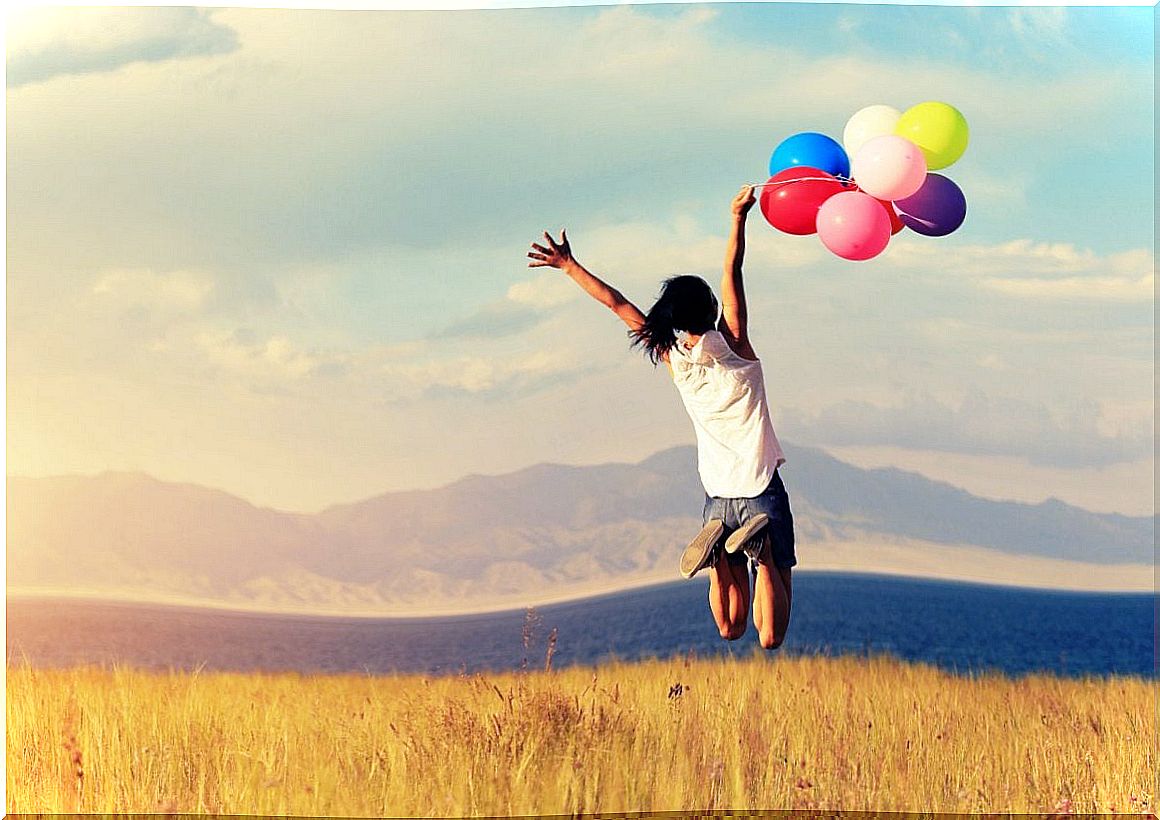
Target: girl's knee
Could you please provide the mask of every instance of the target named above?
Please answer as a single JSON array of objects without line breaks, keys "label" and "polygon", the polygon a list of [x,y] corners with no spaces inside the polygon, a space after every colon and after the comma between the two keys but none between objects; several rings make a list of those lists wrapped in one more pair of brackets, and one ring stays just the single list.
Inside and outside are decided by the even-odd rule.
[{"label": "girl's knee", "polygon": [[762,630],[759,637],[761,646],[767,650],[773,650],[779,648],[782,644],[784,640],[784,632],[777,632],[773,630]]},{"label": "girl's knee", "polygon": [[746,630],[746,625],[744,621],[734,624],[720,624],[720,634],[723,639],[729,641],[733,641],[737,640],[743,636]]}]

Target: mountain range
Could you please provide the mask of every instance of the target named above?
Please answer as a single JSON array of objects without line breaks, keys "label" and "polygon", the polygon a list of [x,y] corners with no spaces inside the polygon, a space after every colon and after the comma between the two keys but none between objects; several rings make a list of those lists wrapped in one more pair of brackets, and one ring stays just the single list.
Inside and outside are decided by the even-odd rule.
[{"label": "mountain range", "polygon": [[[677,578],[676,562],[686,542],[699,530],[704,497],[696,472],[696,449],[678,446],[637,463],[584,466],[542,464],[500,476],[471,475],[439,489],[388,493],[306,514],[258,507],[228,493],[196,485],[162,481],[137,472],[107,472],[92,476],[7,477],[7,582],[10,594],[56,593],[182,601],[230,607],[341,613],[416,615],[455,612],[589,594]],[[799,569],[824,568],[982,579],[1014,584],[1135,589],[1151,588],[1156,518],[1092,513],[1053,499],[1037,504],[995,501],[898,469],[861,469],[816,449],[786,445],[788,461],[781,469],[795,517]]]}]

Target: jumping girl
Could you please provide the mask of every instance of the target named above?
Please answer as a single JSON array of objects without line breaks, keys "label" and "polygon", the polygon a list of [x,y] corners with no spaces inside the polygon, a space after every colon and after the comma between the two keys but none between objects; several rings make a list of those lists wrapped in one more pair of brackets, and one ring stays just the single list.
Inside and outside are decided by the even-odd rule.
[{"label": "jumping girl", "polygon": [[780,647],[789,621],[791,601],[791,568],[796,564],[793,525],[788,496],[777,469],[786,460],[774,431],[766,396],[762,366],[749,340],[747,311],[742,278],[745,220],[755,200],[752,186],[744,186],[732,202],[732,228],[725,256],[720,308],[711,288],[700,276],[678,276],[665,280],[659,297],[646,316],[619,292],[589,272],[574,259],[564,230],[558,243],[545,231],[546,247],[532,242],[529,267],[551,266],[564,272],[597,301],[609,308],[628,326],[633,345],[642,347],[654,364],[665,361],[694,426],[698,447],[698,472],[705,491],[702,530],[687,547],[681,559],[681,574],[688,579],[706,567],[710,568],[709,606],[723,639],[736,640],[744,633],[751,599],[747,558],[754,576],[752,616],[764,649]]}]

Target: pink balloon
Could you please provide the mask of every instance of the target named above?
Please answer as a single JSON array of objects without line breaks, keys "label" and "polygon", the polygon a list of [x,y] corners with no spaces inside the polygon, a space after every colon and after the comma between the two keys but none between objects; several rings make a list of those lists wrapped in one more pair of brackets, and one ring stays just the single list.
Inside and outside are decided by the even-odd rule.
[{"label": "pink balloon", "polygon": [[891,221],[881,202],[868,194],[858,191],[847,191],[834,195],[825,201],[818,210],[817,221],[817,232],[823,244],[837,256],[850,260],[864,260],[874,257],[884,250],[891,238]]},{"label": "pink balloon", "polygon": [[926,159],[920,148],[904,137],[887,134],[868,140],[857,152],[853,160],[852,171],[853,177],[860,188],[875,198],[891,201],[906,198],[917,192],[925,180],[927,172]]}]

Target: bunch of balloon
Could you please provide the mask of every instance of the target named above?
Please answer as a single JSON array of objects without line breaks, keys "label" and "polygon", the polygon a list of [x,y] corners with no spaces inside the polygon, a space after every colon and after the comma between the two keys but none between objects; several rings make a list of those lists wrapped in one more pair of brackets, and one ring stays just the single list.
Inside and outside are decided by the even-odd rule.
[{"label": "bunch of balloon", "polygon": [[867,260],[883,252],[892,236],[906,228],[928,236],[944,236],[956,230],[966,217],[966,202],[962,191],[948,177],[931,172],[949,166],[963,156],[970,134],[964,117],[957,109],[943,102],[924,102],[903,112],[886,105],[874,105],[859,110],[845,125],[842,144],[823,134],[808,131],[791,136],[778,145],[770,159],[768,182],[764,183],[759,205],[767,221],[778,230],[799,236],[817,233],[823,245],[837,256],[851,260]]}]

